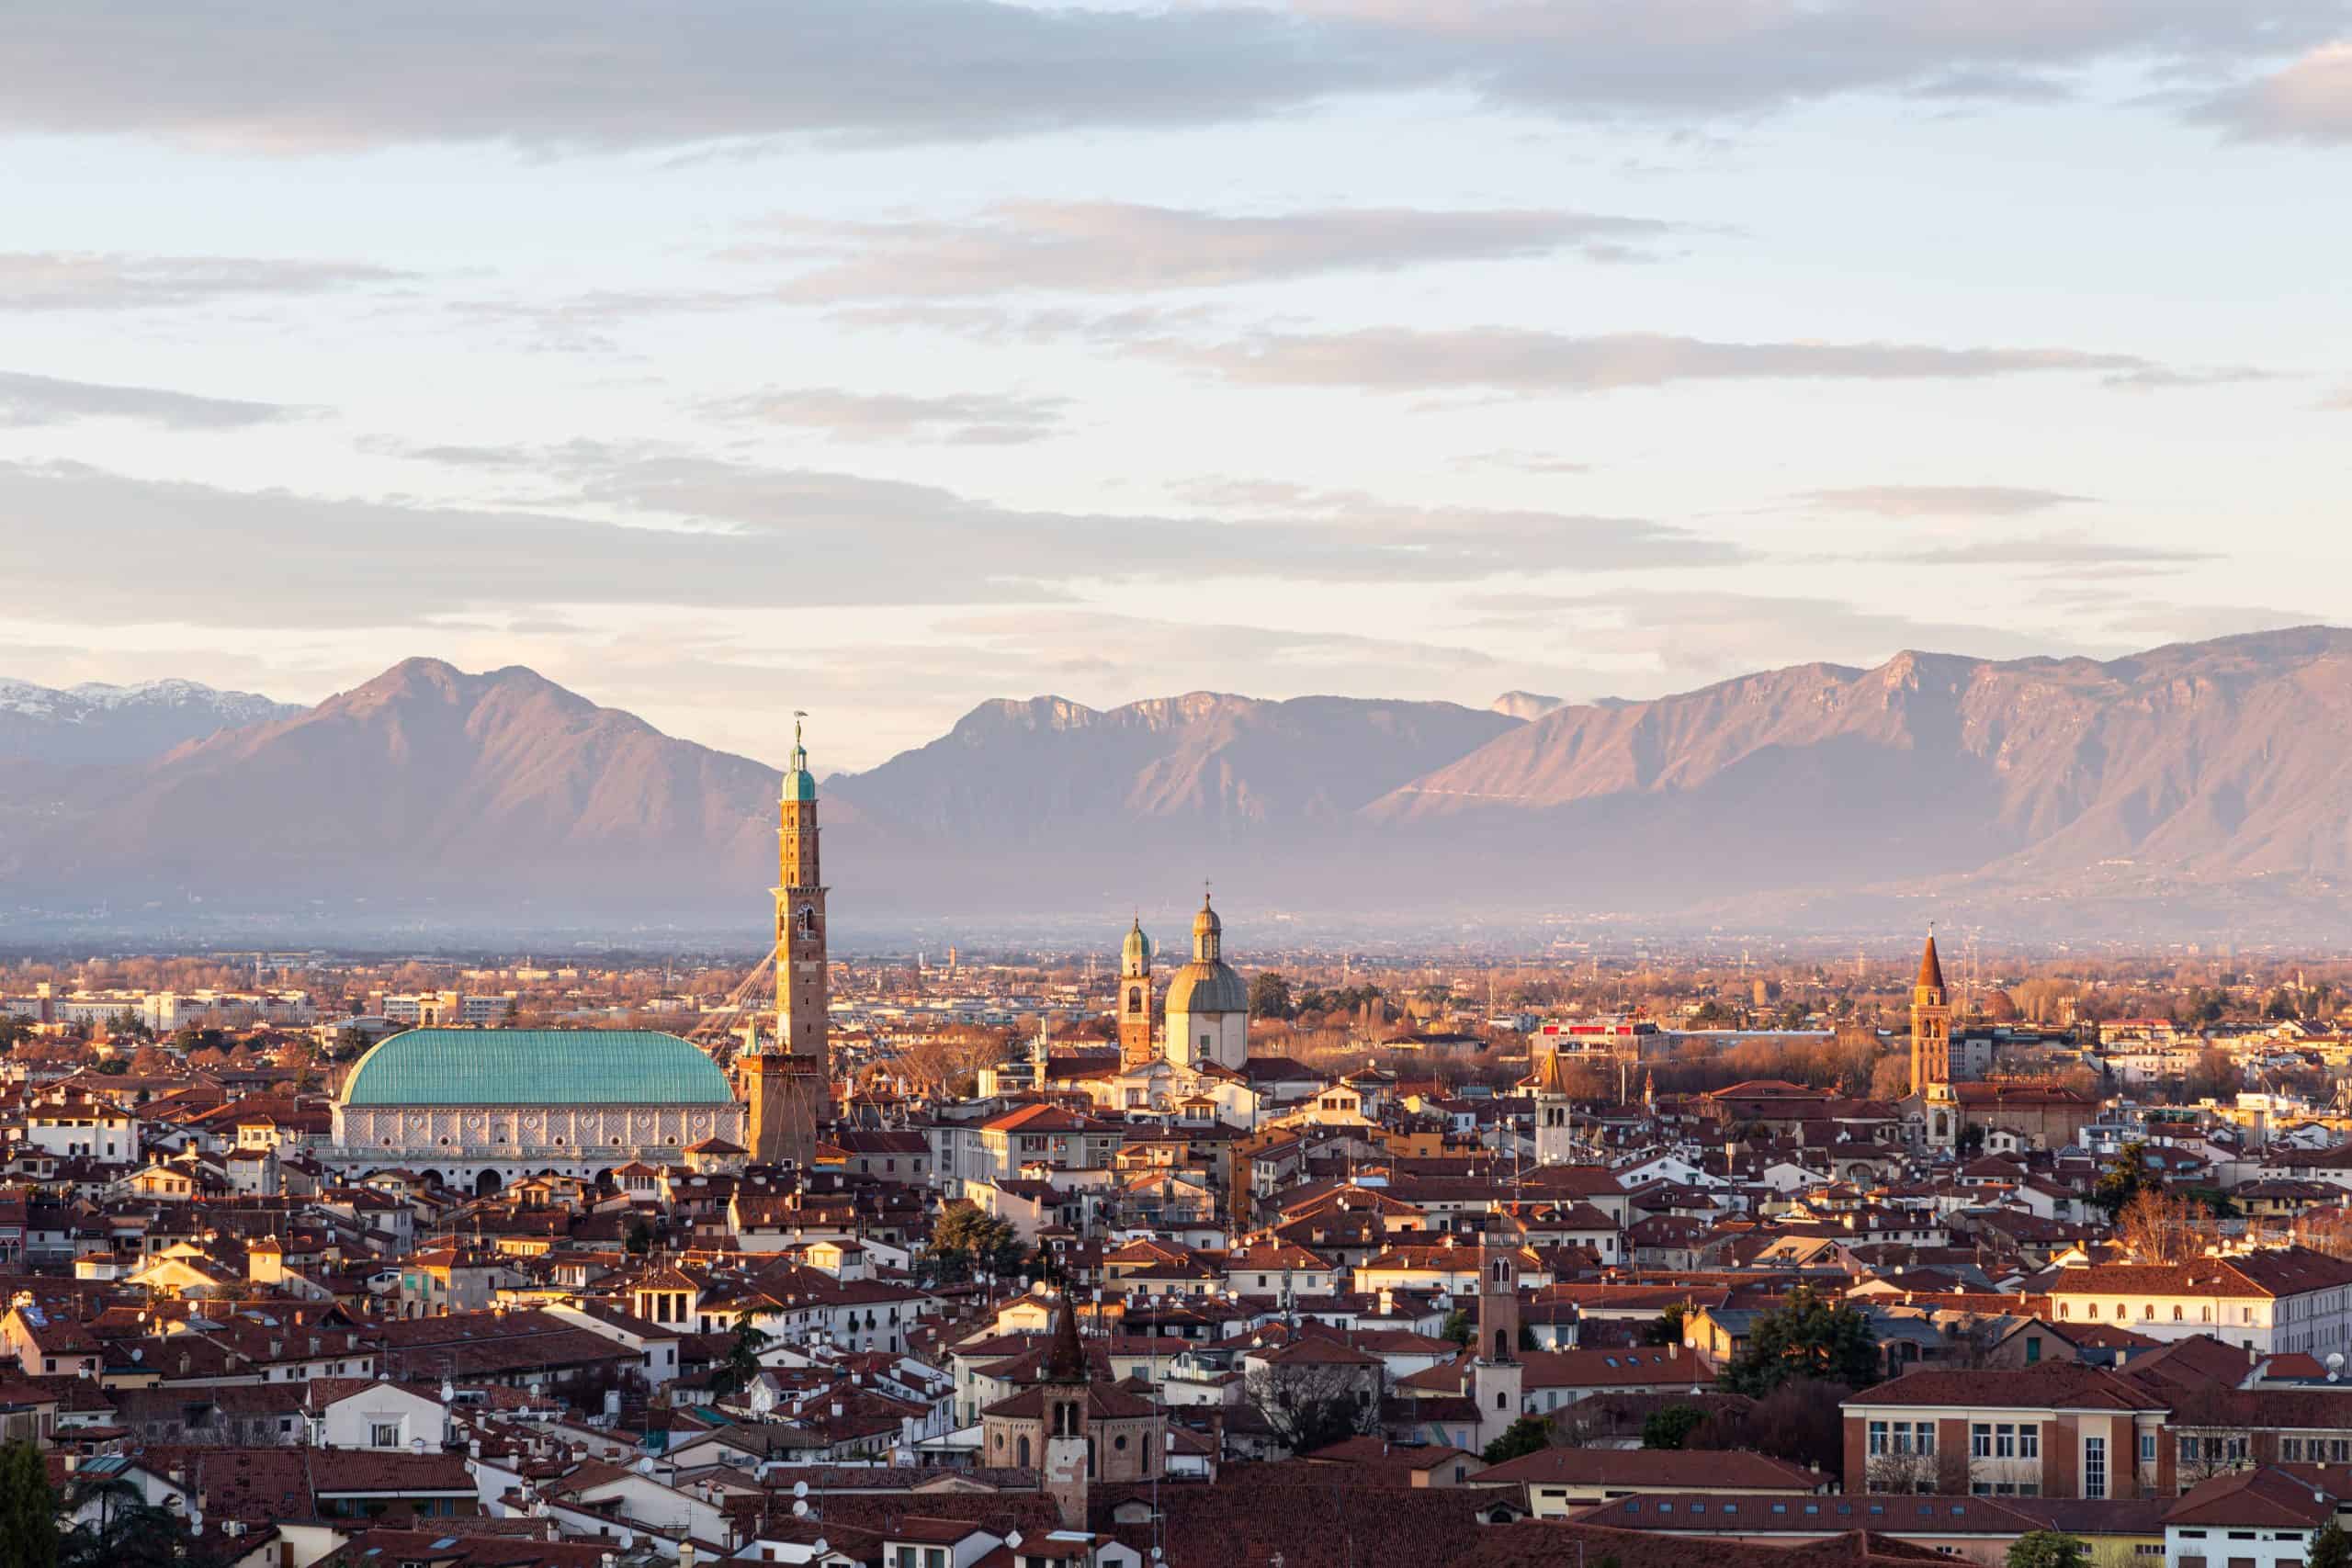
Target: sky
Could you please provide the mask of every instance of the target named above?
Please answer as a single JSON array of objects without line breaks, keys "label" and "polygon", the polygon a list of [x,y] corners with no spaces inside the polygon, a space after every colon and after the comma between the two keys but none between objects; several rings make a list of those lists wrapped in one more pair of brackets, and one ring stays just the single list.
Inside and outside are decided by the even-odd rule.
[{"label": "sky", "polygon": [[0,69],[0,674],[52,684],[178,677],[311,702],[419,654],[481,670],[518,663],[689,739],[780,762],[804,708],[820,772],[866,767],[935,737],[980,700],[1052,694],[1096,706],[1194,690],[1487,702],[1510,688],[1578,699],[1657,694],[1788,662],[1874,663],[1907,648],[2001,657],[2091,655],[2334,618],[2352,556],[2352,0],[1343,0],[1048,8],[991,0],[471,0],[389,7],[277,0],[219,8],[134,0],[17,0]]}]

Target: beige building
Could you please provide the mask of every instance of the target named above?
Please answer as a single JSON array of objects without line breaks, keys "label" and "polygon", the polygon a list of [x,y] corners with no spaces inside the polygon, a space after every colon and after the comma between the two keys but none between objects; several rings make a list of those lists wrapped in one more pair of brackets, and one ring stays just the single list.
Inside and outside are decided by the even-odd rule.
[{"label": "beige building", "polygon": [[1165,1055],[1173,1062],[1185,1066],[1216,1065],[1238,1070],[1248,1056],[1249,998],[1247,987],[1238,974],[1222,960],[1222,920],[1205,898],[1193,923],[1193,957],[1172,976],[1167,990]]}]

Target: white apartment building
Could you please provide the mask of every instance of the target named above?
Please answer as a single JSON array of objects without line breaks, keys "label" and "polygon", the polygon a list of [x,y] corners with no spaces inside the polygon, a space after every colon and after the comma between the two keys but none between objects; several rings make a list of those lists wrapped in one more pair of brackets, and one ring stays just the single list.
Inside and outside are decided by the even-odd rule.
[{"label": "white apartment building", "polygon": [[2182,1265],[2112,1264],[2067,1270],[2052,1283],[2052,1310],[2061,1323],[2105,1323],[2165,1341],[2206,1335],[2263,1353],[2306,1352],[2321,1358],[2337,1350],[2352,1354],[2352,1264],[2301,1247],[2201,1258]]},{"label": "white apartment building", "polygon": [[140,1149],[139,1122],[130,1112],[103,1101],[79,1100],[30,1107],[26,1115],[26,1143],[55,1157],[88,1157],[103,1163],[130,1164],[138,1158]]}]

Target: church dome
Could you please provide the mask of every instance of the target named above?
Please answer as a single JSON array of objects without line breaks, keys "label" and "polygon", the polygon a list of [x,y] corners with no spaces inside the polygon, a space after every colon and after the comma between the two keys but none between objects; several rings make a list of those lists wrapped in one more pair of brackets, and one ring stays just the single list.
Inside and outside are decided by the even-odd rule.
[{"label": "church dome", "polygon": [[1168,987],[1165,1005],[1169,1014],[1248,1013],[1248,988],[1238,973],[1220,960],[1193,960],[1178,970]]},{"label": "church dome", "polygon": [[1140,930],[1139,916],[1124,941],[1121,956],[1122,973],[1129,975],[1148,974],[1153,951],[1149,937]]},{"label": "church dome", "polygon": [[1176,972],[1166,995],[1166,1010],[1171,1017],[1179,1014],[1248,1013],[1248,989],[1237,972],[1223,961],[1221,952],[1222,921],[1206,898],[1193,922],[1193,952],[1192,960]]},{"label": "church dome", "polygon": [[379,1043],[359,1059],[345,1083],[340,1103],[356,1107],[653,1105],[725,1105],[734,1098],[725,1072],[693,1043],[672,1034],[650,1031],[424,1030],[407,1031]]}]

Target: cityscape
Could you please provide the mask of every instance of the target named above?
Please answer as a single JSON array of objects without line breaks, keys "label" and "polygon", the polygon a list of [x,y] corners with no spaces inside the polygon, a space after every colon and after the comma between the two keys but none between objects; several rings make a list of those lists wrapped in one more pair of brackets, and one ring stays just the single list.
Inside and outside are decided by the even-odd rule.
[{"label": "cityscape", "polygon": [[2346,496],[2352,12],[2345,0],[882,0],[94,8],[28,0],[0,54],[13,221],[0,254],[0,1546],[7,1568],[2352,1568],[2352,664]]}]

